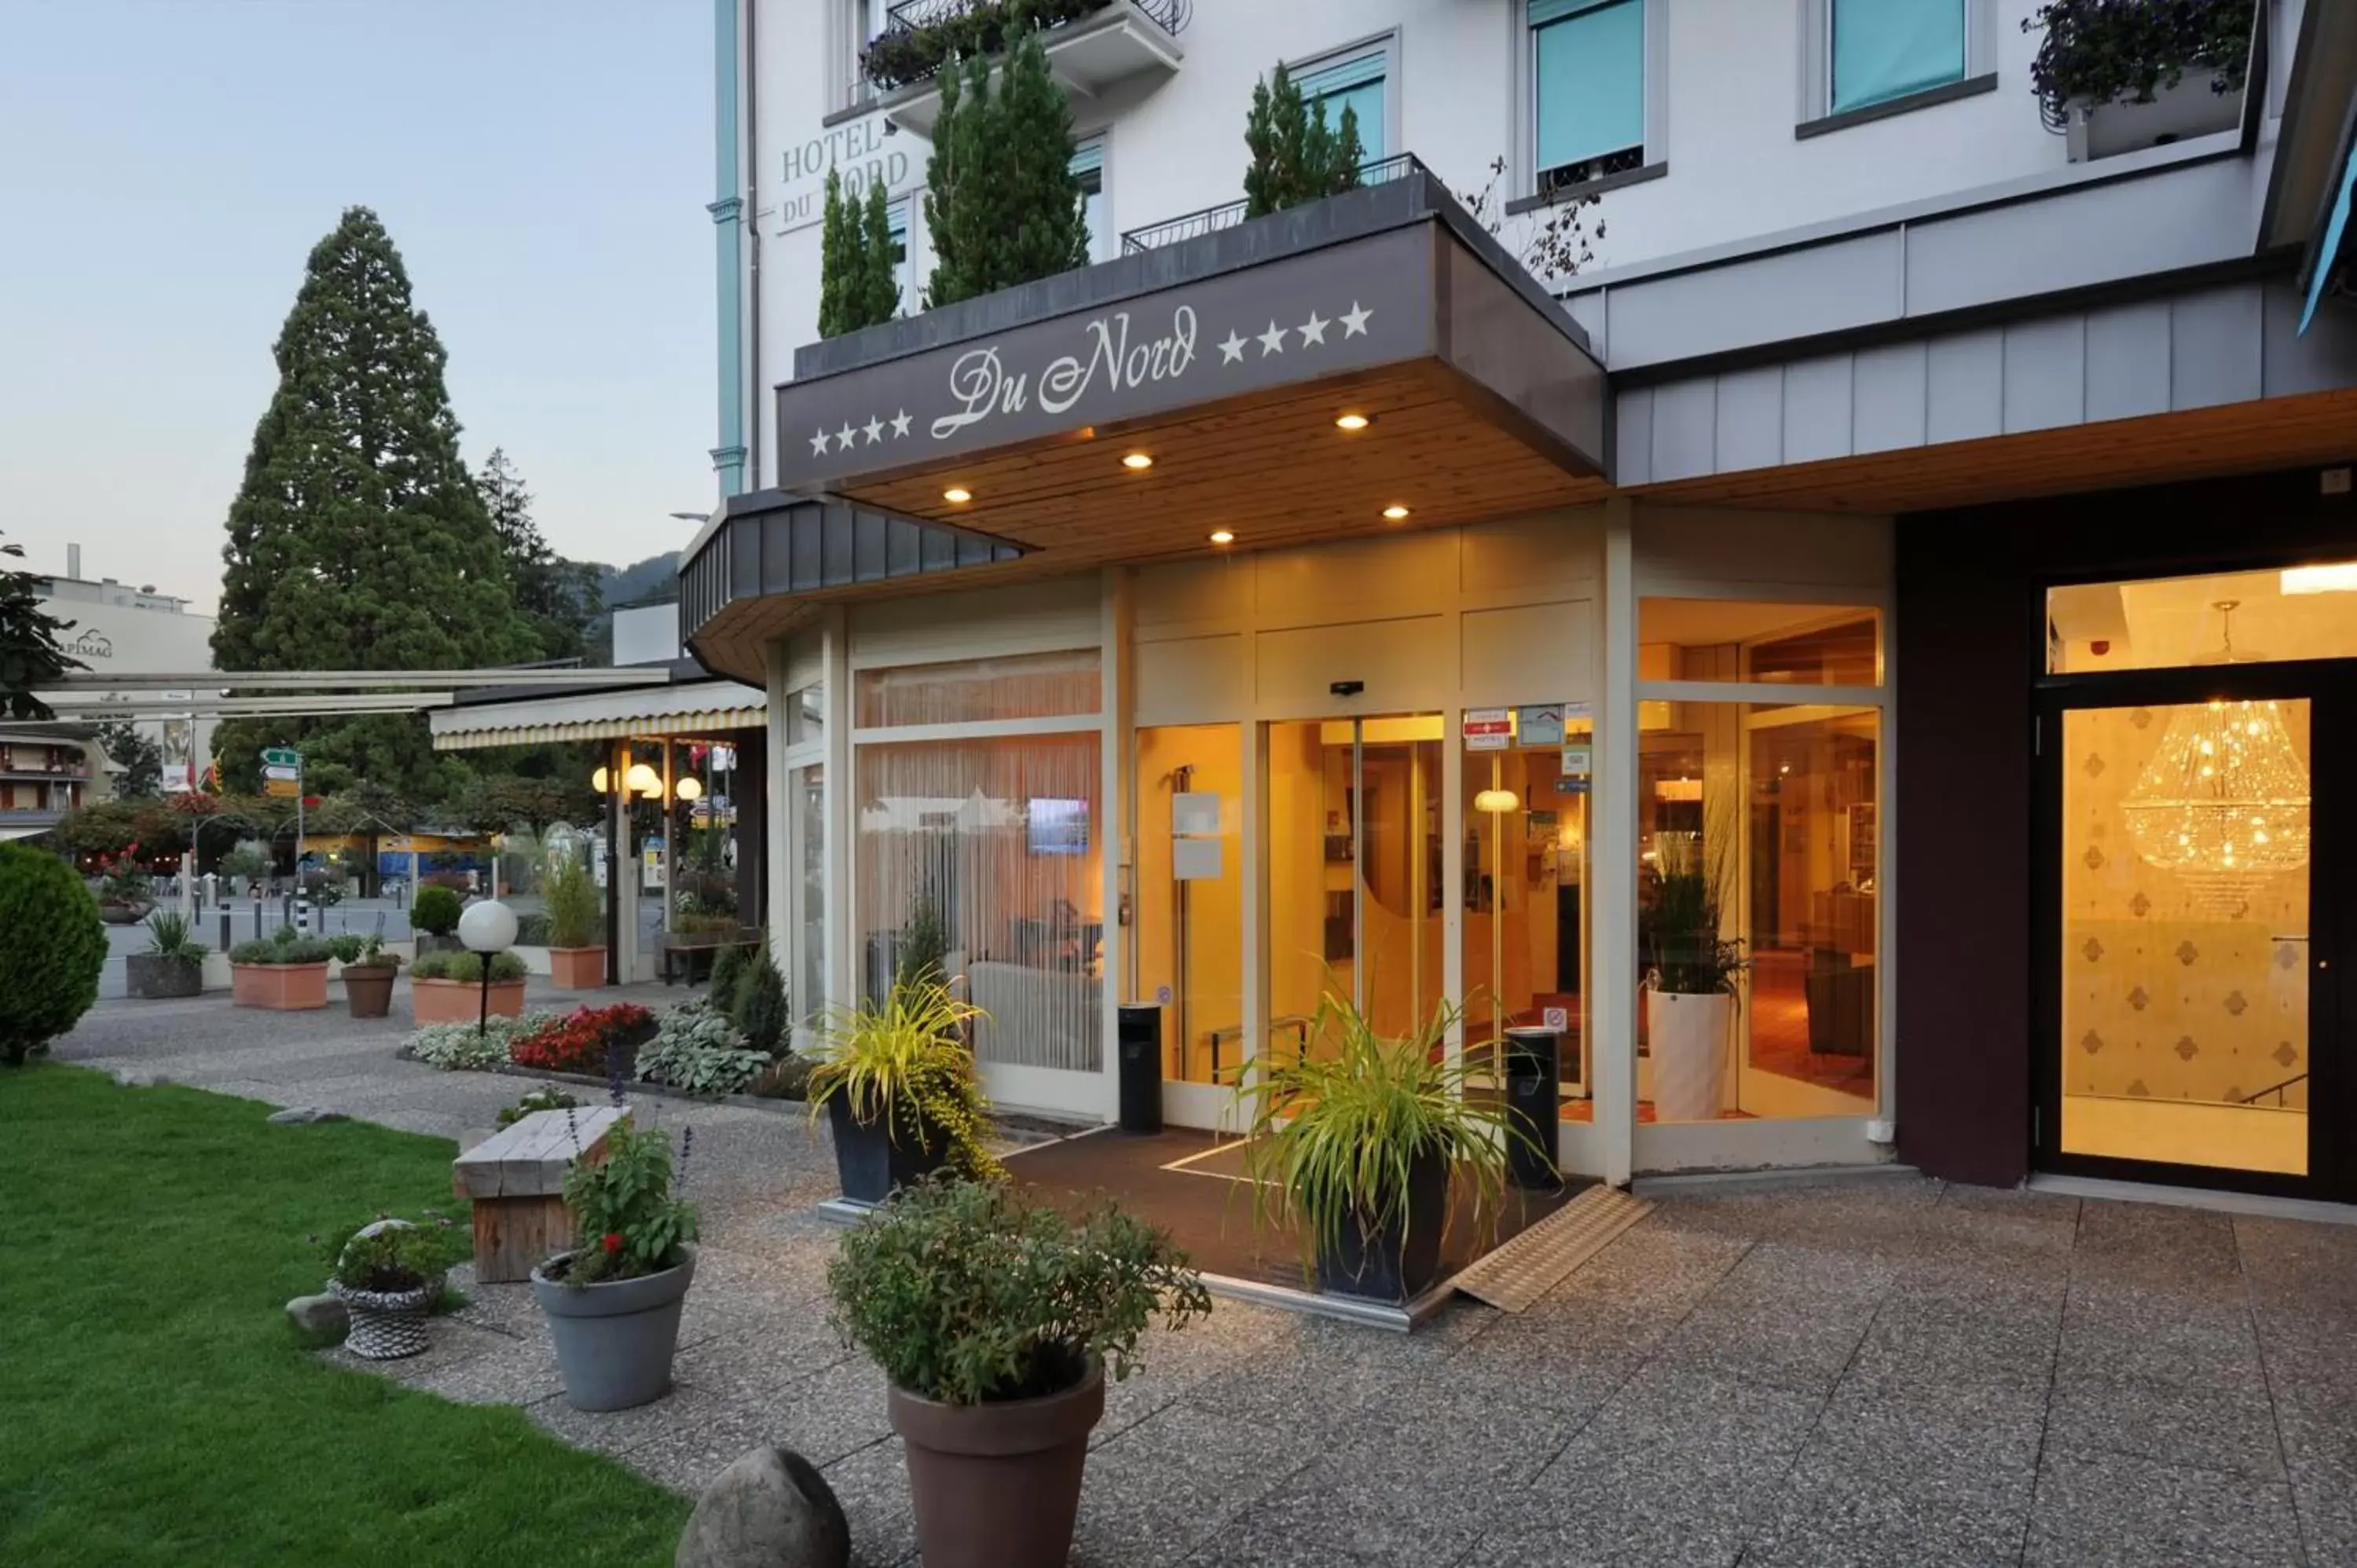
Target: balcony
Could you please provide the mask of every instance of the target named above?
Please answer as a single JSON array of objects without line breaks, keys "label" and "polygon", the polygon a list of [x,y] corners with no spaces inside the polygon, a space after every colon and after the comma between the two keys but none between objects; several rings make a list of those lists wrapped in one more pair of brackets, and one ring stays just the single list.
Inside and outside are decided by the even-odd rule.
[{"label": "balcony", "polygon": [[[1122,233],[1122,254],[1135,255],[1230,229],[1246,221],[1250,203],[1243,199],[1222,204]],[[1401,154],[1361,166],[1360,188],[1383,184],[1426,170],[1414,154]]]},{"label": "balcony", "polygon": [[[931,138],[941,110],[936,75],[952,58],[998,54],[1004,48],[1013,9],[1005,0],[907,0],[888,10],[889,24],[863,54],[862,69],[888,120],[913,134]],[[1183,57],[1176,38],[1189,20],[1192,0],[1046,0],[1030,10],[1046,27],[1045,42],[1051,73],[1069,94],[1092,99],[1114,85],[1142,75],[1174,73]]]}]

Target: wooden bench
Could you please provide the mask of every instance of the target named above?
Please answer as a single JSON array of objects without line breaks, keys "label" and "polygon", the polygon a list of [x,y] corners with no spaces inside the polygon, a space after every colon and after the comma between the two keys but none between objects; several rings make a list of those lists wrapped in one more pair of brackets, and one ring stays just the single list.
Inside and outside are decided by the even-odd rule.
[{"label": "wooden bench", "polygon": [[527,1280],[535,1265],[574,1245],[571,1219],[561,1200],[565,1176],[577,1155],[594,1164],[603,1160],[607,1135],[628,1113],[612,1106],[592,1109],[540,1111],[524,1116],[487,1141],[461,1154],[454,1163],[454,1187],[457,1197],[472,1200],[474,1261],[478,1283],[514,1283]]}]

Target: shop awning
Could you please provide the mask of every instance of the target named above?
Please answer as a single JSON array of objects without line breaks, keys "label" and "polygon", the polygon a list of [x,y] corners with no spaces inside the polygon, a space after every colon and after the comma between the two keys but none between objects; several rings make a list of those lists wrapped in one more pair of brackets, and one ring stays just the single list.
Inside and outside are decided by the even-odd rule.
[{"label": "shop awning", "polygon": [[1399,159],[1398,177],[1352,192],[802,349],[777,402],[779,490],[734,499],[684,557],[683,627],[707,668],[756,679],[763,645],[825,600],[959,586],[1095,567],[1457,524],[1592,500],[1607,488],[1606,376],[1577,322],[1419,164]]},{"label": "shop awning", "polygon": [[766,702],[762,692],[726,680],[702,680],[672,685],[583,693],[577,693],[485,703],[436,711],[430,715],[433,742],[436,750],[452,751],[525,745],[638,738],[699,737],[725,732],[762,728],[766,723]]}]

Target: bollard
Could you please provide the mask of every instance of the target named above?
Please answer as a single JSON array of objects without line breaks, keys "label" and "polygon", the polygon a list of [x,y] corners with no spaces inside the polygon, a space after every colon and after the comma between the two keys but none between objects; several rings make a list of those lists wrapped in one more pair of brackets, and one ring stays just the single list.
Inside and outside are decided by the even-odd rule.
[{"label": "bollard", "polygon": [[295,896],[295,924],[299,933],[307,937],[310,932],[310,906],[307,888]]},{"label": "bollard", "polygon": [[220,908],[219,913],[221,950],[225,954],[233,947],[231,929],[231,911],[224,902]]}]

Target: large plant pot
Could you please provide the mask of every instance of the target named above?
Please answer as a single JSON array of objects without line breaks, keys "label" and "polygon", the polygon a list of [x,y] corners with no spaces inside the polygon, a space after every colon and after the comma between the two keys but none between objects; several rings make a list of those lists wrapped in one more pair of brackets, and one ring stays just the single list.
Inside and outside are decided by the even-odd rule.
[{"label": "large plant pot", "polygon": [[2156,87],[2152,102],[2115,102],[2093,105],[2079,100],[2069,106],[2066,131],[2069,162],[2082,162],[2133,152],[2230,129],[2241,123],[2244,92],[2213,92],[2214,71],[2198,66],[2188,69],[2175,87]]},{"label": "large plant pot", "polygon": [[327,1007],[328,965],[325,961],[315,963],[285,964],[232,964],[232,999],[235,1005],[271,1010],[310,1010]]},{"label": "large plant pot", "polygon": [[548,1322],[568,1401],[576,1409],[592,1412],[622,1410],[650,1402],[668,1391],[684,1296],[693,1280],[696,1253],[691,1246],[679,1268],[638,1279],[572,1286],[563,1283],[563,1272],[575,1254],[561,1253],[532,1271],[531,1285]]},{"label": "large plant pot", "polygon": [[141,901],[102,903],[99,907],[100,918],[104,924],[122,926],[136,924],[145,919],[152,911],[153,905]]},{"label": "large plant pot", "polygon": [[939,1130],[920,1118],[901,1117],[897,1123],[899,1139],[888,1136],[887,1124],[881,1120],[870,1122],[856,1120],[845,1094],[839,1093],[827,1101],[843,1196],[861,1203],[882,1204],[897,1187],[913,1183],[948,1165],[948,1140]]},{"label": "large plant pot", "polygon": [[381,1293],[350,1288],[331,1280],[328,1291],[347,1305],[350,1323],[344,1347],[354,1356],[373,1360],[389,1360],[417,1355],[427,1348],[427,1317],[439,1288],[438,1281],[408,1292]]},{"label": "large plant pot", "polygon": [[1693,996],[1650,989],[1647,993],[1647,1035],[1652,1067],[1652,1085],[1656,1118],[1660,1122],[1717,1120],[1724,1108],[1724,1084],[1734,999],[1724,992]]},{"label": "large plant pot", "polygon": [[1104,1402],[1103,1367],[1092,1361],[1084,1379],[1070,1391],[1036,1399],[969,1406],[949,1405],[892,1388],[887,1392],[889,1423],[904,1440],[920,1557],[927,1568],[1062,1568],[1071,1552],[1091,1433],[1102,1417]]},{"label": "large plant pot", "polygon": [[577,948],[549,948],[548,952],[553,983],[560,989],[576,990],[600,988],[606,984],[606,949],[602,946]]},{"label": "large plant pot", "polygon": [[[417,1025],[477,1022],[483,1012],[483,985],[479,982],[413,978],[413,1018]],[[493,981],[489,987],[489,1014],[508,1017],[520,1017],[523,1009],[525,981]]]},{"label": "large plant pot", "polygon": [[354,1018],[380,1018],[389,1016],[392,994],[399,971],[393,965],[345,966],[341,974],[350,1016]]},{"label": "large plant pot", "polygon": [[1410,1164],[1406,1221],[1376,1228],[1346,1219],[1339,1238],[1319,1240],[1317,1251],[1317,1280],[1320,1292],[1395,1303],[1406,1303],[1436,1283],[1439,1274],[1441,1244],[1448,1219],[1450,1166],[1446,1155],[1429,1150],[1417,1155]]},{"label": "large plant pot", "polygon": [[132,997],[146,999],[178,998],[197,995],[202,988],[202,962],[151,953],[129,955],[126,959],[127,987]]}]

